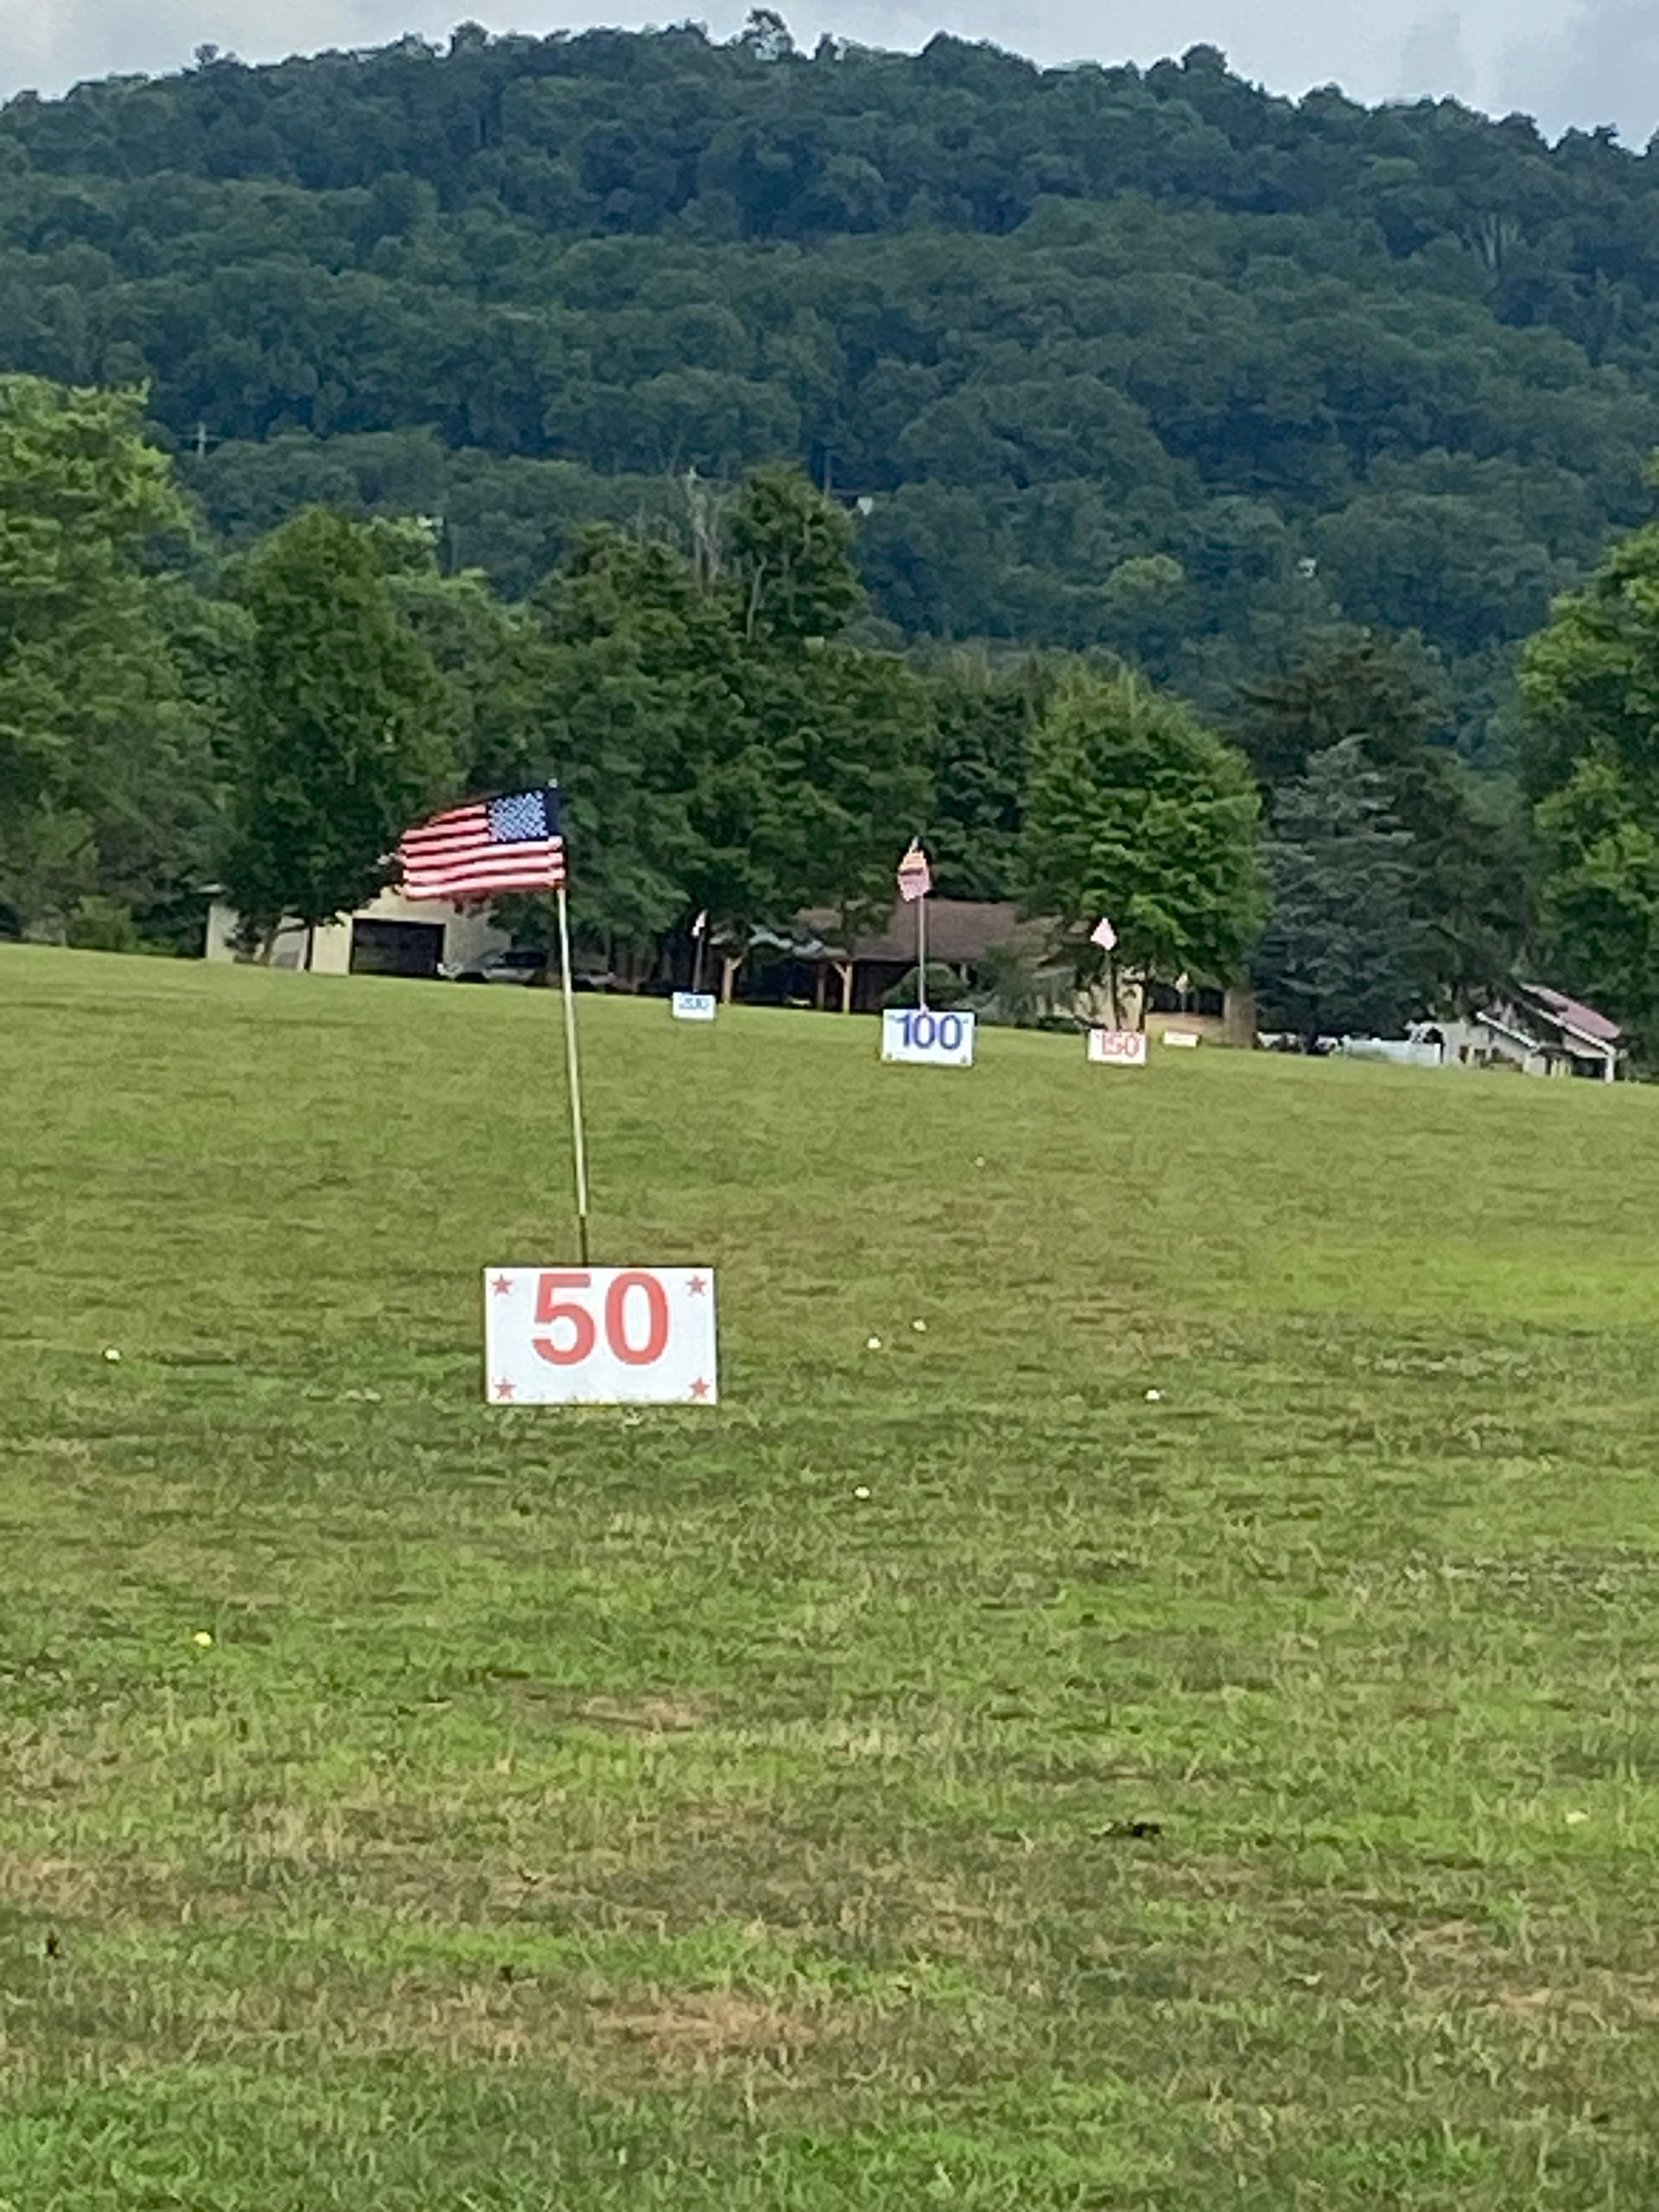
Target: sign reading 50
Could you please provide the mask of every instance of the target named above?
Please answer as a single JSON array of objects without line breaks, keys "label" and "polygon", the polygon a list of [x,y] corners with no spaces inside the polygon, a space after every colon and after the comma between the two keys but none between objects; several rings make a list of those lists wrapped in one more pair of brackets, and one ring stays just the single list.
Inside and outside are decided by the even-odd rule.
[{"label": "sign reading 50", "polygon": [[705,1268],[503,1268],[488,1270],[485,1279],[486,1395],[492,1403],[717,1402],[718,1390],[714,1272]]}]

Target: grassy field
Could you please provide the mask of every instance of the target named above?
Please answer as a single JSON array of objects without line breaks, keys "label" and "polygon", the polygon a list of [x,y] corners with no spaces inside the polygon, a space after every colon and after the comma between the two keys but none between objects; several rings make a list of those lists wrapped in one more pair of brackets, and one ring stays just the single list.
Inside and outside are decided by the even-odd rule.
[{"label": "grassy field", "polygon": [[724,1403],[716,1412],[486,1409],[479,1393],[480,1268],[570,1256],[555,1002],[543,995],[201,969],[12,948],[0,957],[0,2206],[3,2212],[684,2212],[1598,2207],[1659,2205],[1659,1500],[1655,1499],[1659,1092],[1225,1055],[1163,1053],[1144,1077],[1087,1068],[1073,1042],[995,1033],[971,1076],[880,1068],[871,1025],[753,1011],[676,1028],[659,1005],[585,1001],[601,1259],[719,1265]]}]

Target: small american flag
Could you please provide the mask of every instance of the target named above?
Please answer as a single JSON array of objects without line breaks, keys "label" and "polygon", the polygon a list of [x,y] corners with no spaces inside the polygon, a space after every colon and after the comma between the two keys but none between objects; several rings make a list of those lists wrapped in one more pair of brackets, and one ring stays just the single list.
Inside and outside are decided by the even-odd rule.
[{"label": "small american flag", "polygon": [[918,840],[914,838],[899,862],[897,873],[897,884],[901,899],[907,903],[912,903],[928,895],[931,887],[931,870],[927,856]]},{"label": "small american flag", "polygon": [[445,811],[405,832],[397,853],[404,895],[409,898],[457,900],[492,897],[503,893],[558,888],[566,880],[558,791],[551,786],[490,798]]}]

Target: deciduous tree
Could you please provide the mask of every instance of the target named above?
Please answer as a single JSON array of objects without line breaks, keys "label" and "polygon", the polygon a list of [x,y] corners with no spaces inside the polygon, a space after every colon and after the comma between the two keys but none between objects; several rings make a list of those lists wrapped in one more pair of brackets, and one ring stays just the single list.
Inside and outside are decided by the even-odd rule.
[{"label": "deciduous tree", "polygon": [[1525,654],[1522,686],[1529,730],[1524,762],[1543,866],[1540,893],[1541,941],[1555,972],[1634,1029],[1649,1052],[1659,1046],[1659,524],[1649,524],[1615,545],[1584,589],[1564,598]]},{"label": "deciduous tree", "polygon": [[1063,678],[1032,742],[1020,849],[1025,901],[1030,911],[1056,918],[1063,936],[1087,960],[1088,932],[1104,912],[1118,931],[1117,959],[1126,971],[1166,980],[1185,973],[1224,983],[1241,974],[1266,913],[1260,858],[1260,804],[1247,761],[1179,702],[1128,671],[1108,677],[1076,669]]},{"label": "deciduous tree", "polygon": [[267,932],[286,914],[314,927],[369,899],[390,878],[390,855],[402,830],[454,791],[459,766],[451,697],[432,658],[397,611],[372,543],[363,528],[324,510],[310,510],[283,527],[251,556],[241,588],[252,626],[235,753],[235,831],[224,870],[226,888],[255,931]]},{"label": "deciduous tree", "polygon": [[29,926],[45,934],[76,934],[76,912],[90,899],[103,918],[162,899],[200,862],[213,804],[213,768],[205,729],[181,687],[156,577],[146,569],[157,548],[185,546],[188,518],[166,456],[145,441],[142,393],[67,390],[32,377],[0,377],[0,898]]}]

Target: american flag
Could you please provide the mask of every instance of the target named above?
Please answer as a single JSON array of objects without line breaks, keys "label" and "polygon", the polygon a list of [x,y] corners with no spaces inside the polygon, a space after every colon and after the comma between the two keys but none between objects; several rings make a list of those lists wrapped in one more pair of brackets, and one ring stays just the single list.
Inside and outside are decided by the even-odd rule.
[{"label": "american flag", "polygon": [[897,873],[897,884],[900,897],[907,904],[929,895],[931,887],[931,871],[927,856],[918,838],[914,838],[899,862]]},{"label": "american flag", "polygon": [[397,849],[402,891],[407,898],[456,900],[490,897],[507,892],[546,890],[563,886],[566,877],[558,789],[548,786],[486,798],[445,811],[406,831]]}]

